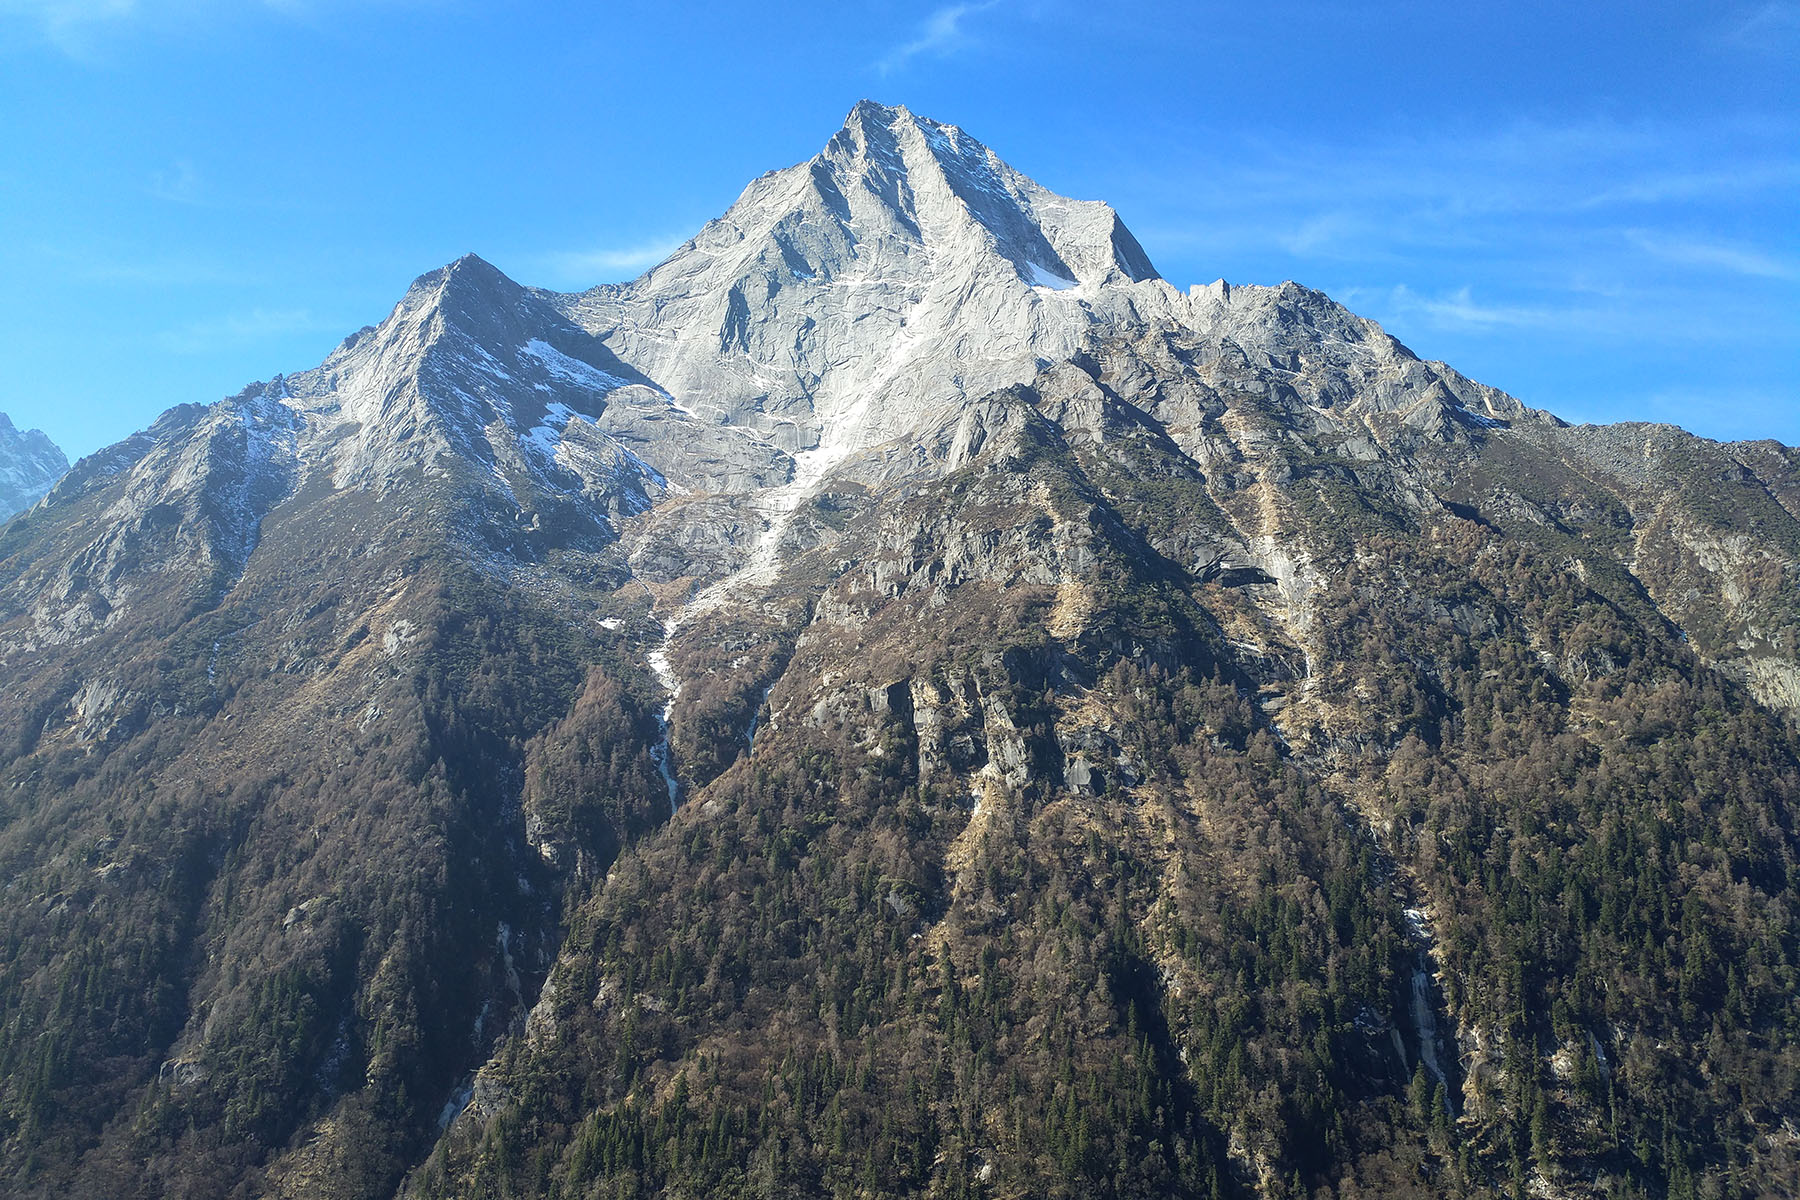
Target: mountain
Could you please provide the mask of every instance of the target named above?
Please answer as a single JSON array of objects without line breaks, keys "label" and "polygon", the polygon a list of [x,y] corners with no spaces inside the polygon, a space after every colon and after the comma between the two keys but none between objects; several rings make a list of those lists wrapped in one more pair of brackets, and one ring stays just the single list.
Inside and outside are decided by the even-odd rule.
[{"label": "mountain", "polygon": [[150,429],[75,465],[40,505],[0,529],[0,937],[0,1193],[24,1196],[938,1196],[1781,1195],[1800,1189],[1800,934],[1800,453],[1773,442],[1716,444],[1663,425],[1572,426],[1411,352],[1376,326],[1303,286],[1173,288],[1109,207],[1056,197],[956,128],[864,101],[812,161],[756,179],[727,213],[637,281],[569,295],[521,287],[473,255],[420,278],[390,314],[307,371],[164,414]]},{"label": "mountain", "polygon": [[39,430],[17,431],[5,414],[0,412],[0,521],[36,502],[68,467],[67,459],[49,438]]}]

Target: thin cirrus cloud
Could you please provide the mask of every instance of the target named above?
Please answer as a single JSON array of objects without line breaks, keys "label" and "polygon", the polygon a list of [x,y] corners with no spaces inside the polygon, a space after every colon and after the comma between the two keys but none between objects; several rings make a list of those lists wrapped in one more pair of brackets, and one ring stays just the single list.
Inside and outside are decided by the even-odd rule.
[{"label": "thin cirrus cloud", "polygon": [[1723,40],[1729,46],[1771,55],[1789,52],[1800,39],[1800,4],[1778,0],[1763,5],[1741,18],[1727,25]]},{"label": "thin cirrus cloud", "polygon": [[181,287],[233,285],[241,286],[263,278],[255,263],[170,247],[154,250],[115,239],[96,241],[35,241],[12,247],[16,261],[47,279],[83,287],[99,285],[165,289]]},{"label": "thin cirrus cloud", "polygon": [[1653,230],[1631,229],[1625,235],[1630,244],[1651,257],[1676,265],[1710,269],[1730,274],[1777,280],[1793,280],[1800,277],[1800,269],[1792,262],[1783,260],[1754,247],[1672,235]]},{"label": "thin cirrus cloud", "polygon": [[967,18],[995,7],[997,0],[988,0],[982,3],[959,3],[938,8],[929,15],[913,38],[893,48],[875,63],[877,71],[885,76],[900,70],[921,57],[944,57],[969,45],[972,39],[964,26]]},{"label": "thin cirrus cloud", "polygon": [[42,38],[71,56],[83,57],[92,50],[95,33],[133,17],[140,8],[136,0],[0,0],[0,30],[13,23],[35,28]]},{"label": "thin cirrus cloud", "polygon": [[35,28],[40,37],[70,57],[88,60],[104,47],[120,45],[122,37],[149,28],[176,30],[194,27],[205,21],[260,11],[291,20],[306,21],[330,10],[354,7],[399,7],[431,0],[250,0],[246,4],[225,0],[0,0],[0,33],[9,22]]},{"label": "thin cirrus cloud", "polygon": [[566,285],[586,286],[633,277],[666,259],[683,241],[679,238],[646,239],[631,245],[584,250],[558,251],[535,255],[528,260],[531,267],[550,276],[550,282]]},{"label": "thin cirrus cloud", "polygon": [[[1560,126],[1524,124],[1493,131],[1398,132],[1354,145],[1214,141],[1205,159],[1138,181],[1147,220],[1131,221],[1153,257],[1183,276],[1204,280],[1249,265],[1255,282],[1273,267],[1320,285],[1356,285],[1376,291],[1400,282],[1414,289],[1387,305],[1421,319],[1473,328],[1519,328],[1540,325],[1584,294],[1577,320],[1592,319],[1593,296],[1630,295],[1645,306],[1665,299],[1691,310],[1693,293],[1679,301],[1658,291],[1672,267],[1685,268],[1687,286],[1787,288],[1800,274],[1792,246],[1744,239],[1737,230],[1784,227],[1775,215],[1800,173],[1788,131],[1716,125],[1586,122]],[[1501,299],[1480,303],[1459,291],[1477,269],[1476,292]],[[1754,322],[1773,331],[1774,309]]]},{"label": "thin cirrus cloud", "polygon": [[1401,284],[1388,287],[1341,287],[1332,292],[1333,297],[1403,337],[1410,331],[1498,337],[1528,334],[1540,351],[1554,344],[1594,346],[1629,344],[1743,345],[1761,342],[1774,335],[1756,298],[1714,293],[1697,309],[1691,287],[1636,288],[1616,295],[1597,288],[1527,289],[1492,289],[1509,293],[1500,299],[1471,285],[1420,289]]},{"label": "thin cirrus cloud", "polygon": [[193,204],[200,201],[203,187],[201,176],[189,159],[179,159],[166,168],[151,173],[149,184],[149,194],[159,199],[181,204]]},{"label": "thin cirrus cloud", "polygon": [[108,22],[131,16],[140,9],[139,0],[0,0],[0,14],[35,21],[47,29],[52,29]]},{"label": "thin cirrus cloud", "polygon": [[[1792,397],[1764,389],[1726,386],[1718,389],[1680,388],[1653,392],[1641,398],[1645,410],[1639,418],[1689,426],[1698,423],[1705,425],[1713,436],[1753,440],[1772,436],[1768,414],[1792,411]],[[1791,440],[1793,435],[1783,428],[1784,440]]]},{"label": "thin cirrus cloud", "polygon": [[185,21],[200,15],[210,6],[206,0],[0,0],[0,18],[34,27],[44,39],[68,55],[82,59],[94,52],[99,44],[111,35],[138,27],[147,22]]},{"label": "thin cirrus cloud", "polygon": [[1800,160],[1789,158],[1783,160],[1745,163],[1726,168],[1647,172],[1603,186],[1589,194],[1582,203],[1583,207],[1594,209],[1623,204],[1655,204],[1671,202],[1698,202],[1752,198],[1800,186]]},{"label": "thin cirrus cloud", "polygon": [[185,355],[207,354],[301,333],[311,333],[340,328],[344,324],[319,317],[307,309],[267,309],[258,307],[242,313],[236,313],[194,322],[158,334],[156,340],[163,349],[171,353]]},{"label": "thin cirrus cloud", "polygon": [[[1490,132],[1447,131],[1434,137],[1407,133],[1350,145],[1242,145],[1230,154],[1212,150],[1191,178],[1176,170],[1164,178],[1191,197],[1239,209],[1275,205],[1282,209],[1375,205],[1406,210],[1433,223],[1460,222],[1487,217],[1578,216],[1616,207],[1682,202],[1739,202],[1763,198],[1800,183],[1800,157],[1790,151],[1771,155],[1764,141],[1780,144],[1784,133],[1674,126],[1651,128],[1595,122],[1560,126],[1525,124]],[[1732,141],[1745,143],[1734,156]]]},{"label": "thin cirrus cloud", "polygon": [[[1800,252],[1782,216],[1800,174],[1792,128],[1759,121],[1521,123],[1487,130],[1395,131],[1353,144],[1213,138],[1205,159],[1140,181],[1126,214],[1157,264],[1176,280],[1272,283],[1284,276],[1321,288],[1426,353],[1487,370],[1534,402],[1596,419],[1636,412],[1622,396],[1646,394],[1660,369],[1676,370],[1695,345],[1728,346],[1742,363],[1765,363],[1792,344]],[[1739,424],[1767,432],[1781,405],[1748,367],[1727,389],[1733,399],[1707,407],[1702,391],[1668,400],[1669,412],[1726,413],[1755,402],[1761,415]],[[1584,373],[1624,346],[1632,353],[1615,380]],[[1706,427],[1722,434],[1740,430],[1718,415]],[[1138,203],[1147,208],[1142,226],[1131,217]]]},{"label": "thin cirrus cloud", "polygon": [[1401,283],[1388,289],[1341,288],[1338,297],[1355,308],[1365,308],[1386,324],[1397,317],[1419,319],[1435,327],[1480,330],[1505,329],[1540,329],[1555,326],[1567,326],[1575,315],[1572,310],[1528,305],[1477,301],[1469,284],[1439,294],[1423,294]]}]

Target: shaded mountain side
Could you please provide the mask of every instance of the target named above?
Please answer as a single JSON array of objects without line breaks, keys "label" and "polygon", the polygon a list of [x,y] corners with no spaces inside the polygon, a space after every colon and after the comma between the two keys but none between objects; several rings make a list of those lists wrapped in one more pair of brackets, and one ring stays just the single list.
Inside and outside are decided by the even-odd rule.
[{"label": "shaded mountain side", "polygon": [[[0,1044],[10,1192],[68,1195],[205,1195],[237,1179],[263,1190],[321,1157],[347,1194],[382,1194],[430,1142],[443,1102],[520,1009],[553,950],[560,891],[577,866],[548,862],[528,844],[520,806],[538,808],[538,829],[588,853],[587,872],[661,816],[661,786],[644,746],[653,729],[643,679],[604,631],[478,574],[449,552],[437,521],[404,522],[364,492],[279,504],[261,524],[258,554],[221,602],[209,602],[212,573],[163,595],[129,599],[157,620],[118,622],[101,655],[58,655],[6,720],[20,740],[5,750],[5,824],[0,845],[16,905],[8,907]],[[542,738],[577,700],[605,710],[608,758],[591,778],[609,786],[546,808],[527,783],[532,764],[555,753]],[[83,527],[91,512],[46,509],[25,520],[27,534],[59,519]],[[280,1154],[289,1144],[306,1148],[300,1165]]]},{"label": "shaded mountain side", "polygon": [[1170,287],[1109,207],[1050,194],[956,127],[865,102],[812,161],[755,180],[734,207],[640,280],[569,296],[521,287],[473,255],[420,277],[384,320],[347,338],[320,366],[193,406],[78,464],[0,540],[0,1194],[23,1196],[1640,1196],[1783,1195],[1797,1192],[1800,726],[1800,459],[1778,443],[1715,444],[1664,426],[1570,427],[1409,348],[1306,287]]},{"label": "shaded mountain side", "polygon": [[[1511,533],[1459,499],[1399,505],[1337,464],[1244,447],[1238,486],[1202,474],[1129,403],[1065,374],[995,400],[1010,430],[977,461],[901,499],[834,501],[812,519],[843,528],[793,566],[762,612],[711,611],[670,652],[699,695],[674,710],[692,788],[671,826],[627,854],[579,915],[525,1032],[485,1069],[474,1105],[410,1194],[1006,1195],[1507,1194],[1516,1187],[1679,1196],[1711,1185],[1775,1195],[1792,1186],[1796,1161],[1775,1132],[1795,1102],[1794,802],[1800,780],[1793,727],[1701,661],[1601,540],[1569,528]],[[1218,570],[1215,547],[1253,520],[1276,520],[1290,548],[1311,547],[1300,589],[1262,569]],[[1419,450],[1402,474],[1465,473],[1468,446]],[[1268,421],[1259,397],[1225,395],[1224,423]],[[1523,438],[1510,451],[1550,478],[1569,468]],[[1068,411],[1099,390],[1087,434],[1043,417]],[[1249,480],[1278,463],[1292,473],[1275,492]]]}]

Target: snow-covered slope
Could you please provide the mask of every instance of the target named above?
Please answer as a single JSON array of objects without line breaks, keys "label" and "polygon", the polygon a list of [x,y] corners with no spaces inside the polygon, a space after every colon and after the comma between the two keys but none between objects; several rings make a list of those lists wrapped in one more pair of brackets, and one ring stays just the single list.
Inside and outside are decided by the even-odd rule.
[{"label": "snow-covered slope", "polygon": [[18,431],[4,413],[0,413],[0,521],[36,502],[67,469],[68,464],[63,452],[39,430]]}]

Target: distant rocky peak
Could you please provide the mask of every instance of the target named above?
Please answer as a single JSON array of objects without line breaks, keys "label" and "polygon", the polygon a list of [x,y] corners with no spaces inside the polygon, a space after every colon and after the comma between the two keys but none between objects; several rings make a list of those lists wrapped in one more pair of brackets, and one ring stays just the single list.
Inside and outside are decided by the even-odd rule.
[{"label": "distant rocky peak", "polygon": [[0,412],[0,521],[34,504],[68,468],[68,461],[62,451],[42,432],[34,429],[21,432],[15,428],[6,414]]}]

